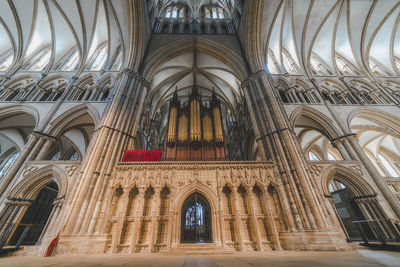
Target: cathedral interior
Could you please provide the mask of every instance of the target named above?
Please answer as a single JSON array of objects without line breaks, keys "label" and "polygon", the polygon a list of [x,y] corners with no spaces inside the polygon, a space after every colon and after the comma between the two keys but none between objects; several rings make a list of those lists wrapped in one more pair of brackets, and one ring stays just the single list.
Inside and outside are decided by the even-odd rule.
[{"label": "cathedral interior", "polygon": [[[0,0],[0,250],[8,249],[24,255],[43,255],[57,238],[56,254],[91,254],[178,253],[193,250],[233,253],[244,251],[310,250],[351,250],[354,244],[400,244],[400,2],[365,0],[267,0]],[[147,160],[135,160],[124,156],[128,153],[150,155]],[[158,151],[162,158],[151,157]]]}]

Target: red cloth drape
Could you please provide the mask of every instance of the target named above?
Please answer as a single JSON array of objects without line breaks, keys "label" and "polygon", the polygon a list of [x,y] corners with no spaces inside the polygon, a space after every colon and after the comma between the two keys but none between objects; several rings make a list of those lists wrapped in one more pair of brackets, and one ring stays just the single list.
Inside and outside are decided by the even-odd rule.
[{"label": "red cloth drape", "polygon": [[136,162],[155,161],[161,161],[162,151],[163,150],[125,150],[124,153],[122,161],[125,162]]}]

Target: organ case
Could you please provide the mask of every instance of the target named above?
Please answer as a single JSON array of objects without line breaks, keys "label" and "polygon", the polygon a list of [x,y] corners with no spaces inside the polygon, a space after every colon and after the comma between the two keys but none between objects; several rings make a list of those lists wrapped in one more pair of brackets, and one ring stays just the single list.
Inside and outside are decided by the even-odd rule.
[{"label": "organ case", "polygon": [[168,130],[166,137],[164,159],[172,161],[184,161],[188,160],[193,161],[222,160],[226,160],[226,146],[224,136],[221,113],[221,107],[220,102],[215,93],[213,92],[210,108],[203,104],[195,86],[189,96],[189,102],[185,105],[181,105],[176,91],[174,94],[170,103],[168,121]]}]

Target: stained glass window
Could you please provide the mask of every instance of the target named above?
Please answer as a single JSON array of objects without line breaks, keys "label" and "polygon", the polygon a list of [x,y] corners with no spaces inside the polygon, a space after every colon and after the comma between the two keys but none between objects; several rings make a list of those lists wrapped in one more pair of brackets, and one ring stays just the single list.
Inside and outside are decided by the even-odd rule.
[{"label": "stained glass window", "polygon": [[79,156],[77,152],[75,152],[70,156],[69,160],[78,160],[79,158]]},{"label": "stained glass window", "polygon": [[57,152],[52,158],[51,160],[55,161],[60,160],[60,152]]},{"label": "stained glass window", "polygon": [[196,204],[192,206],[187,209],[185,217],[186,219],[186,226],[193,226],[197,225],[199,226],[204,225],[204,216],[203,207],[200,203],[196,203]]},{"label": "stained glass window", "polygon": [[0,170],[0,177],[3,176],[5,172],[9,169],[18,157],[19,156],[19,152],[15,152],[17,153],[13,154],[3,166]]}]

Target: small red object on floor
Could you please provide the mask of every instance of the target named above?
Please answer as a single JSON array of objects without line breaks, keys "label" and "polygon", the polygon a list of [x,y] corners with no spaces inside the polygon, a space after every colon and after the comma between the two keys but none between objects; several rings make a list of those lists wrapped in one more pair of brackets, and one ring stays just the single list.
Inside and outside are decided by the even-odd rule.
[{"label": "small red object on floor", "polygon": [[44,257],[48,257],[52,255],[56,247],[59,240],[59,233],[51,242],[44,255]]}]

